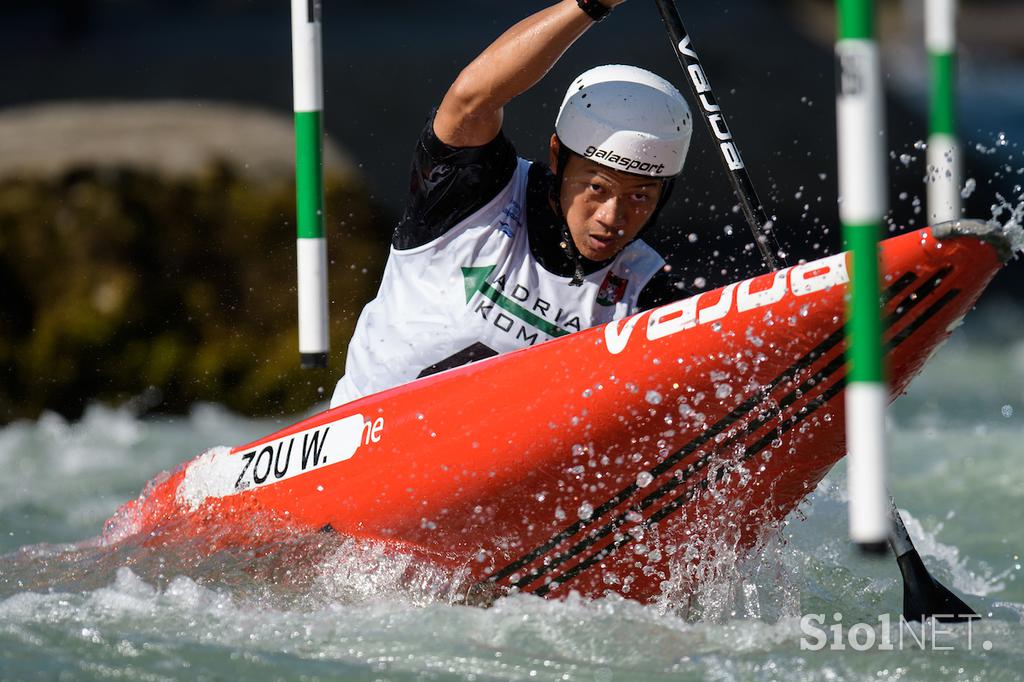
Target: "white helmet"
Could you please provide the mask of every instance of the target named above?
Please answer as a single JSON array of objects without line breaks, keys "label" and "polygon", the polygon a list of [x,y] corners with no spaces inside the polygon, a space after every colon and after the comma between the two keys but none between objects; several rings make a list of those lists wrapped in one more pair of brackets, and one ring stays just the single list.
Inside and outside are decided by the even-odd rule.
[{"label": "white helmet", "polygon": [[673,85],[659,76],[638,67],[623,65],[606,65],[593,68],[580,75],[569,87],[558,113],[555,129],[561,143],[579,155],[611,168],[652,177],[673,177],[682,171],[692,132],[692,116],[687,102]]}]

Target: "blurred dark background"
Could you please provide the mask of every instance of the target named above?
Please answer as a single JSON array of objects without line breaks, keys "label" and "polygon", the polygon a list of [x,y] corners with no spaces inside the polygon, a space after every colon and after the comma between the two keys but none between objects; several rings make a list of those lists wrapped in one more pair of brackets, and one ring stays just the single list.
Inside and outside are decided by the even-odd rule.
[{"label": "blurred dark background", "polygon": [[[280,363],[269,368],[262,352],[248,351],[249,364],[207,386],[216,359],[175,379],[150,373],[157,409],[180,409],[195,399],[225,400],[251,370],[282,378],[269,406],[265,392],[245,403],[226,402],[246,412],[293,410],[316,399],[316,388],[330,388],[343,365],[344,344],[363,301],[374,293],[390,229],[402,209],[412,146],[425,119],[462,67],[510,24],[549,3],[452,0],[424,3],[399,0],[386,3],[324,1],[325,126],[330,141],[345,159],[335,203],[326,210],[332,259],[345,262],[345,273],[333,273],[334,323],[332,371],[312,379],[288,368],[294,325],[293,284],[283,264],[279,280],[258,282],[250,300],[262,298],[258,286],[267,286],[263,309],[247,315],[234,297],[235,325],[247,325],[253,315],[274,316],[273,333],[280,336]],[[88,102],[186,101],[201,118],[204,103],[230,104],[291,120],[290,4],[284,0],[6,1],[0,12],[0,117],[31,117],[31,105]],[[726,0],[680,4],[681,13],[758,190],[792,263],[837,251],[840,239],[835,184],[833,17],[831,4],[814,0]],[[965,137],[966,173],[978,186],[965,201],[968,216],[989,218],[998,193],[1009,200],[1020,194],[1020,144],[1024,122],[1024,13],[1016,2],[975,1],[962,8],[962,129]],[[697,127],[684,174],[652,240],[693,286],[715,287],[763,269],[705,130]],[[689,92],[652,2],[631,0],[582,38],[539,85],[507,107],[506,129],[522,156],[542,159],[564,89],[574,75],[596,64],[620,62],[644,66],[674,81],[689,98]],[[924,152],[917,143],[927,138],[925,63],[919,2],[882,2],[878,19],[886,58],[890,160],[890,230],[897,232],[925,225]],[[31,388],[44,361],[25,369],[22,355],[33,342],[35,312],[14,303],[12,296],[59,297],[59,286],[32,294],[7,264],[0,354],[12,366],[0,387],[0,422],[47,407],[72,414],[94,396],[126,397],[141,390],[114,377],[86,384],[50,382],[63,390],[36,395]],[[179,257],[179,281],[208,281],[212,269],[259,267],[246,261],[271,250],[286,265],[294,233],[286,197],[290,179],[284,171],[277,180],[283,201],[262,219],[248,214],[241,226],[227,209],[217,209],[226,226],[187,202],[148,212],[147,221],[178,212],[176,232],[189,230],[189,215],[204,215],[196,230],[254,235],[252,249],[226,262],[209,255]],[[131,171],[123,157],[86,163],[80,158],[35,172],[0,160],[0,180],[51,182],[41,191],[66,209],[75,178],[114,163],[121,173]],[[200,172],[195,192],[227,193],[224,173],[240,192],[269,193],[247,178],[244,148]],[[120,346],[100,334],[73,366],[99,363]],[[0,258],[17,259],[11,232],[20,229],[12,219],[1,222]],[[1009,293],[1021,282],[1021,267],[1011,265],[994,284],[998,291]],[[156,334],[162,320],[175,320],[183,303],[168,299],[171,312],[151,321],[144,333]],[[59,155],[68,147],[56,137],[51,149],[40,139],[31,156]],[[156,179],[146,192],[159,194],[168,170],[141,170]],[[215,317],[226,309],[215,295],[199,315]],[[139,280],[131,298],[145,301],[148,280]],[[194,329],[185,336],[200,346],[208,336]],[[103,233],[102,219],[79,225]],[[131,262],[131,247],[124,247],[122,261]],[[344,201],[359,203],[358,211],[349,211]],[[209,250],[216,239],[195,247]]]}]

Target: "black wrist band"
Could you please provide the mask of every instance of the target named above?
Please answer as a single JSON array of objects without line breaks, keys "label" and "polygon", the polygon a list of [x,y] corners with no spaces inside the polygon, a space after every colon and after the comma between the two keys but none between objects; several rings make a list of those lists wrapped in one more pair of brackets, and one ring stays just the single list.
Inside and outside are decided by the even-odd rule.
[{"label": "black wrist band", "polygon": [[593,21],[598,22],[604,19],[611,12],[611,8],[603,4],[597,0],[577,0],[577,3],[581,10],[589,16]]}]

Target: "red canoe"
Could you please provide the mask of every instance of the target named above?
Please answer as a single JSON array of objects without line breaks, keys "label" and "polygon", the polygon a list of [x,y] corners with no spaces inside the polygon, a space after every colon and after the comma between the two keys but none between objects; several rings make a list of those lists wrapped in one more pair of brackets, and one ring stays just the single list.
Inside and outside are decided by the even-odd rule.
[{"label": "red canoe", "polygon": [[[485,596],[516,589],[548,596],[617,594],[647,602],[672,585],[684,585],[696,567],[722,547],[748,548],[807,495],[844,453],[844,297],[847,292],[848,255],[841,254],[734,284],[609,324],[429,377],[326,411],[248,445],[211,450],[151,484],[143,495],[120,510],[108,533],[144,533],[149,543],[215,536],[209,548],[255,546],[273,530],[324,531],[381,542],[424,557],[461,575],[468,590]],[[884,326],[893,397],[898,395],[970,308],[1010,254],[1005,240],[972,221],[911,232],[882,243]]]}]

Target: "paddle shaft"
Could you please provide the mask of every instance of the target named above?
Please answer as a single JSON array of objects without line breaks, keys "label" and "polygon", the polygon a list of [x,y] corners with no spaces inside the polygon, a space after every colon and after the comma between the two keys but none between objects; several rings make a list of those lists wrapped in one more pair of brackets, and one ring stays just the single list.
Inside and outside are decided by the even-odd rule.
[{"label": "paddle shaft", "polygon": [[740,207],[750,227],[765,264],[773,271],[780,268],[777,255],[782,252],[773,235],[768,231],[770,222],[757,196],[738,149],[715,97],[691,40],[683,25],[674,0],[654,0],[668,32],[675,54],[687,76],[693,95],[700,104],[702,117],[712,137],[717,143],[729,180],[738,199]]}]

